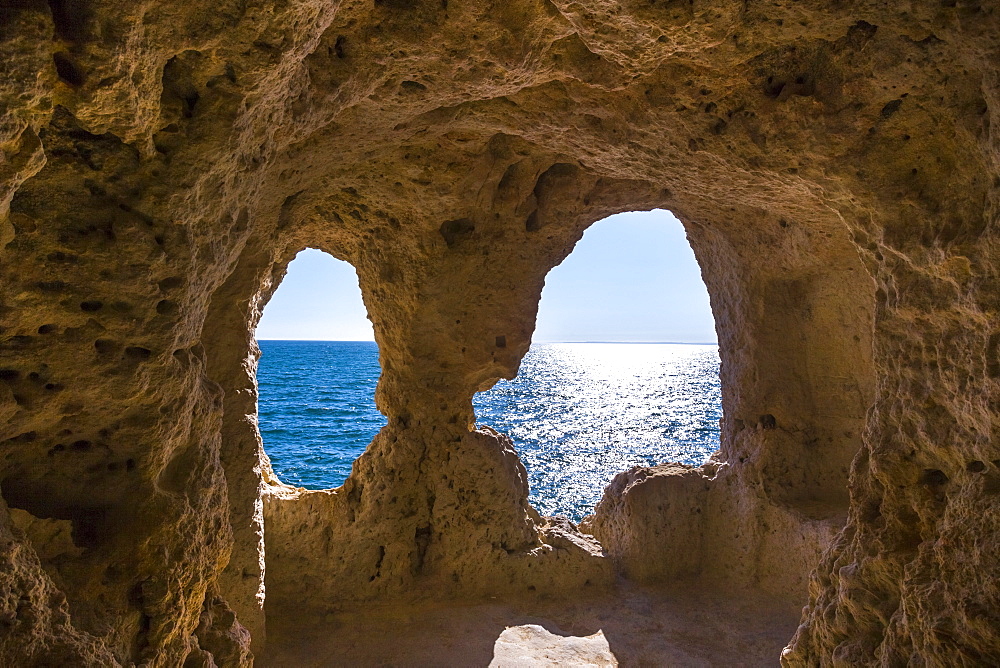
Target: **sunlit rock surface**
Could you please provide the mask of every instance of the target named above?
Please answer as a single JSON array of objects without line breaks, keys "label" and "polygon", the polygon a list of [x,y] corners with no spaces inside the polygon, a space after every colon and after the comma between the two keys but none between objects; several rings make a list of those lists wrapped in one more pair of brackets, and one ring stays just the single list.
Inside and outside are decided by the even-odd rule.
[{"label": "sunlit rock surface", "polygon": [[493,660],[489,664],[490,668],[516,668],[570,666],[614,667],[619,665],[602,631],[586,637],[562,636],[551,633],[541,626],[531,624],[508,628],[500,635],[495,644]]},{"label": "sunlit rock surface", "polygon": [[[1000,450],[1000,347],[997,213],[998,17],[991,3],[639,2],[377,0],[373,3],[192,1],[19,0],[0,7],[0,417],[3,463],[0,478],[0,653],[7,664],[247,665],[265,641],[266,618],[364,602],[538,596],[606,590],[619,574],[652,586],[674,577],[799,601],[807,607],[782,660],[788,664],[1000,663]],[[669,208],[683,221],[711,295],[719,333],[725,415],[720,453],[702,469],[659,467],[622,473],[587,524],[602,545],[567,522],[542,518],[528,505],[524,469],[504,435],[473,428],[472,394],[511,375],[528,348],[542,282],[591,223],[619,210]],[[327,493],[284,488],[271,474],[255,427],[255,323],[293,255],[308,245],[354,264],[382,353],[377,403],[389,421],[342,487]]]}]

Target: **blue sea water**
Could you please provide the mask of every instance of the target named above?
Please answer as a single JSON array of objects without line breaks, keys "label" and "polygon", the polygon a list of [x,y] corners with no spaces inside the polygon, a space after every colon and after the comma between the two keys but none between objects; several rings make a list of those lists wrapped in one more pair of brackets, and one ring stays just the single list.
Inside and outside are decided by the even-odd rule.
[{"label": "blue sea water", "polygon": [[[721,408],[718,347],[711,345],[604,343],[534,344],[523,360],[518,376],[474,397],[477,421],[510,436],[529,473],[530,500],[542,515],[564,515],[576,520],[591,512],[611,478],[630,467],[672,461],[699,465],[718,449]],[[263,353],[258,370],[260,428],[265,448],[281,481],[317,490],[339,486],[350,472],[351,465],[386,421],[375,408],[373,397],[380,370],[375,342],[260,341]]]},{"label": "blue sea water", "polygon": [[288,484],[314,489],[325,489],[340,486],[350,472],[353,463],[387,421],[374,405],[374,392],[380,373],[377,345],[373,342],[265,341],[258,342],[262,352],[257,372],[259,424],[265,450],[279,479]]}]

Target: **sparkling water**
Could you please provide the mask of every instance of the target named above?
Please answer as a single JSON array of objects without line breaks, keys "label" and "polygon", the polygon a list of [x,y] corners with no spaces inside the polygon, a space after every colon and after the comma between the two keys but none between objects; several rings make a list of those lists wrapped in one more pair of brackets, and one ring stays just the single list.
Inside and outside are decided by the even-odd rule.
[{"label": "sparkling water", "polygon": [[[635,465],[652,465],[669,460],[699,465],[718,448],[721,407],[718,347],[712,345],[604,343],[533,344],[514,381],[503,381],[473,399],[478,422],[510,436],[529,473],[530,500],[542,515],[564,515],[576,520],[591,512],[613,476]],[[350,471],[351,465],[386,421],[374,406],[373,395],[379,372],[377,345],[372,342],[317,342],[261,341],[262,356],[258,372],[260,425],[264,443],[278,477],[286,483],[316,489],[340,486]]]}]

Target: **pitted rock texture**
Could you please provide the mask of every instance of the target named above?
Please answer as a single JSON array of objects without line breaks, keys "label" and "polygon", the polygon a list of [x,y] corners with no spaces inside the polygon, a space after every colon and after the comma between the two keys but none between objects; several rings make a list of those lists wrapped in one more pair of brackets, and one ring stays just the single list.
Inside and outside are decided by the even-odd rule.
[{"label": "pitted rock texture", "polygon": [[[3,547],[3,658],[9,663],[246,665],[266,632],[266,612],[404,598],[519,596],[535,591],[608,586],[616,571],[647,583],[678,575],[767,590],[807,602],[800,628],[781,659],[786,663],[1000,663],[1000,549],[1000,340],[997,220],[998,9],[981,2],[850,3],[714,0],[626,2],[380,0],[356,2],[17,0],[0,9],[0,428]],[[527,504],[524,471],[504,436],[474,428],[471,394],[513,374],[528,348],[543,280],[593,222],[617,211],[667,207],[683,221],[711,295],[720,342],[725,416],[721,451],[701,469],[658,468],[623,473],[588,522],[602,545],[563,522],[539,517]],[[304,247],[318,247],[355,265],[380,349],[383,372],[375,400],[390,422],[338,490],[311,493],[289,489],[273,478],[256,429],[254,327],[293,255]],[[687,541],[712,558],[697,563],[671,545]]]}]

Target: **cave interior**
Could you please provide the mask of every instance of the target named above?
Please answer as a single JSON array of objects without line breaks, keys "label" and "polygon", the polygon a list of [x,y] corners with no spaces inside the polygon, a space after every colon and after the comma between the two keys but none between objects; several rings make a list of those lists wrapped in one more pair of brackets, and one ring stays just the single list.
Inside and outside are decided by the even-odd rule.
[{"label": "cave interior", "polygon": [[[904,665],[1000,664],[1000,277],[998,140],[991,120],[1000,107],[1000,9],[972,0],[896,4],[713,0],[572,3],[561,0],[204,1],[18,0],[0,7],[0,433],[0,658],[17,665],[269,666],[488,661],[505,626],[539,624],[561,637],[602,635],[622,665]],[[582,525],[539,514],[529,503],[526,472],[506,435],[475,425],[472,395],[515,373],[530,344],[544,276],[566,258],[589,225],[616,212],[668,208],[682,221],[710,295],[720,347],[724,418],[719,452],[699,468],[668,463],[621,472]],[[354,266],[381,355],[376,404],[388,421],[339,488],[314,492],[281,484],[272,471],[257,428],[256,324],[295,254],[316,247]]]}]

